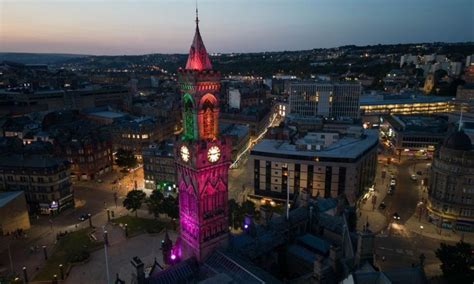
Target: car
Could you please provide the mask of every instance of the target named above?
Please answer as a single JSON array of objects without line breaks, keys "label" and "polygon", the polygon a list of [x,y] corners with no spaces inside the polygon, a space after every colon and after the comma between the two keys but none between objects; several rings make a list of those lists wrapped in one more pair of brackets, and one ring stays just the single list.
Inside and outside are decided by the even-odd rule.
[{"label": "car", "polygon": [[396,180],[395,179],[391,179],[390,183],[391,187],[392,185],[396,185]]},{"label": "car", "polygon": [[395,186],[394,185],[390,185],[392,186],[389,186],[389,188],[387,192],[390,196],[391,195],[393,194],[395,190]]},{"label": "car", "polygon": [[386,208],[386,204],[383,202],[382,201],[379,205],[379,209],[382,210],[384,210]]},{"label": "car", "polygon": [[398,213],[396,211],[393,215],[393,219],[398,221],[399,219],[400,221],[400,217]]},{"label": "car", "polygon": [[89,219],[89,214],[81,214],[79,218],[80,221],[84,221],[88,219]]},{"label": "car", "polygon": [[417,181],[417,176],[418,175],[414,174],[412,176],[411,174],[411,178],[413,181]]}]

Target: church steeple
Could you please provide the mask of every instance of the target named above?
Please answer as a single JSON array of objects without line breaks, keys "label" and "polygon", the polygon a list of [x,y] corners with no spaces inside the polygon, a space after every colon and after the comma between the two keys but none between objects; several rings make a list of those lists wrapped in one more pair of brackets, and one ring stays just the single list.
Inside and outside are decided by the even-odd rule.
[{"label": "church steeple", "polygon": [[212,66],[207,52],[200,34],[199,26],[198,10],[196,6],[196,27],[195,34],[189,53],[185,69],[192,70],[200,70],[198,71],[207,70],[211,70]]}]

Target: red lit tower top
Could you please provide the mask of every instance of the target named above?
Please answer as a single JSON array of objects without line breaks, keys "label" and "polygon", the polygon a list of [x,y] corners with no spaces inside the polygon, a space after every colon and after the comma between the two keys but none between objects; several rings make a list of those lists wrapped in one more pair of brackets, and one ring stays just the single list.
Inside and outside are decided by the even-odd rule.
[{"label": "red lit tower top", "polygon": [[192,70],[200,70],[198,71],[207,70],[211,70],[212,66],[209,58],[204,44],[199,30],[199,24],[198,11],[196,8],[196,29],[195,34],[189,53],[185,69]]}]

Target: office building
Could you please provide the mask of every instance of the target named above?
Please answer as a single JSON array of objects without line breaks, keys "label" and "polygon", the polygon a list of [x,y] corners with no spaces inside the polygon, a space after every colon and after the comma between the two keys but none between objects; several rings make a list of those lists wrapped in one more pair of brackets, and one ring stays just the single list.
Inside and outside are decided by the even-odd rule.
[{"label": "office building", "polygon": [[171,136],[174,132],[175,121],[171,118],[160,117],[156,118],[150,117],[140,117],[138,118],[134,118],[117,121],[116,123],[112,125],[113,146],[115,151],[122,149],[132,151],[140,160],[144,148],[145,149],[152,143],[158,143]]},{"label": "office building", "polygon": [[253,167],[254,174],[253,183],[255,194],[262,196],[286,199],[288,189],[291,197],[305,189],[311,196],[330,197],[336,197],[343,194],[350,203],[354,204],[361,193],[372,185],[375,176],[378,133],[374,130],[363,130],[359,127],[353,127],[344,135],[334,132],[309,133],[304,137],[292,143],[286,140],[273,140],[265,139],[255,145],[250,154],[249,161]]},{"label": "office building", "polygon": [[308,118],[318,117],[333,118],[338,120],[343,119],[357,119],[360,117],[359,100],[362,89],[360,83],[332,82],[292,82],[290,85],[289,108],[289,114],[296,118],[301,118],[310,117]]},{"label": "office building", "polygon": [[435,149],[438,144],[442,142],[446,135],[448,130],[448,118],[444,116],[416,115],[392,115],[386,117],[381,127],[381,130],[387,138],[390,144],[398,155],[405,154],[411,155],[417,152],[426,153],[430,155]]},{"label": "office building", "polygon": [[89,180],[98,179],[104,174],[111,171],[113,165],[112,138],[106,126],[99,125],[91,121],[83,119],[78,112],[70,111],[64,111],[60,112],[52,112],[45,116],[43,120],[43,129],[49,133],[49,137],[53,139],[54,152],[57,156],[66,158],[71,165],[70,171],[72,180]]},{"label": "office building", "polygon": [[65,209],[74,205],[73,192],[71,185],[69,174],[70,168],[69,164],[66,160],[54,157],[48,154],[37,154],[23,153],[5,153],[0,156],[0,190],[7,191],[24,191],[30,212],[42,214],[55,214]]},{"label": "office building", "polygon": [[361,96],[360,101],[361,116],[377,116],[391,114],[399,114],[406,115],[421,114],[444,113],[450,113],[454,108],[454,102],[451,97],[433,96],[405,93],[400,94],[373,94]]},{"label": "office building", "polygon": [[171,187],[177,183],[174,153],[173,154],[174,144],[172,140],[165,140],[160,143],[154,143],[143,149],[142,153],[145,184],[145,188],[154,190],[155,189],[161,189],[164,187],[171,186]]}]

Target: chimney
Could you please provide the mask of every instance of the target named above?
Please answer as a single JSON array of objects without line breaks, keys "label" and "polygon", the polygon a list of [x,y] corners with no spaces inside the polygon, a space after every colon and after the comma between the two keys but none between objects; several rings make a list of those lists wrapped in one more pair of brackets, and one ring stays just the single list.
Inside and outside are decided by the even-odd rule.
[{"label": "chimney", "polygon": [[137,284],[143,284],[145,283],[145,279],[144,264],[138,257],[133,257],[132,261],[131,262],[133,266],[134,266],[136,270]]}]

